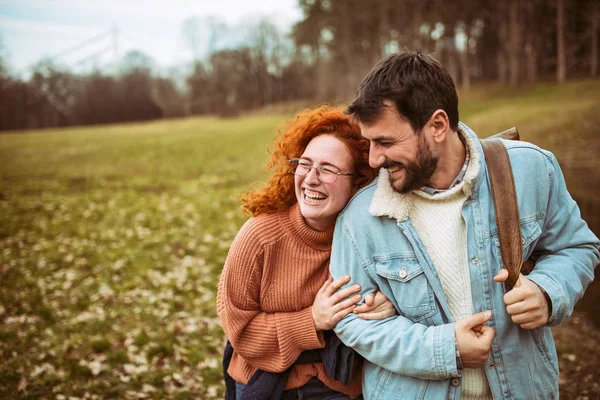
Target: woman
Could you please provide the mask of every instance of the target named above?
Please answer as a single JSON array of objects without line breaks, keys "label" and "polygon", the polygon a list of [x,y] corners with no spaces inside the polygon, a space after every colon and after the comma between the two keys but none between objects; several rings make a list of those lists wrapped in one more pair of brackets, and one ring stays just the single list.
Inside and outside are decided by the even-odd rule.
[{"label": "woman", "polygon": [[[354,368],[353,374],[340,381],[333,378],[324,365],[331,346],[337,346],[335,336],[326,332],[350,312],[372,312],[365,317],[382,319],[395,314],[394,306],[380,293],[366,301],[367,305],[356,308],[356,304],[361,298],[358,285],[338,291],[351,277],[346,277],[333,282],[328,270],[332,238],[336,217],[356,191],[374,178],[374,172],[368,165],[368,143],[361,136],[359,127],[339,110],[327,106],[303,112],[289,122],[278,140],[268,166],[275,171],[266,187],[247,193],[243,198],[244,210],[254,216],[243,225],[231,246],[219,285],[217,308],[224,330],[234,349],[227,372],[236,382],[237,395],[252,393],[268,379],[256,382],[261,372],[285,373],[284,384],[286,390],[301,390],[303,398],[351,398],[361,393],[360,368]],[[323,349],[316,360],[305,356],[315,349]],[[338,360],[343,368],[352,370],[352,366]]]}]

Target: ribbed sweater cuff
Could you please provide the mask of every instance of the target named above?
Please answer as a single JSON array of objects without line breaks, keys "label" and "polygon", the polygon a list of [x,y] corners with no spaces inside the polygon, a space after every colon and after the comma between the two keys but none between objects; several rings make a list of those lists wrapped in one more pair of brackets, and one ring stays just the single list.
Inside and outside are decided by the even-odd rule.
[{"label": "ribbed sweater cuff", "polygon": [[281,350],[290,354],[293,350],[300,351],[322,348],[326,345],[322,333],[316,331],[312,315],[312,305],[298,312],[289,313],[279,313],[277,317],[277,324],[278,334],[280,338],[286,338],[289,340],[281,344],[285,347]]}]

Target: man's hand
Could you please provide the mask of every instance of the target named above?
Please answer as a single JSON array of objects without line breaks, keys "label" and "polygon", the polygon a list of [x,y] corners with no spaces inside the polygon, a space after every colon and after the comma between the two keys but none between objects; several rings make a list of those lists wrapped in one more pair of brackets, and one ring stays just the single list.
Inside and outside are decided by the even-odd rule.
[{"label": "man's hand", "polygon": [[[521,274],[513,288],[504,295],[504,301],[507,307],[507,313],[511,315],[512,321],[524,329],[535,329],[545,325],[549,318],[549,307],[546,298],[539,286]],[[508,271],[502,268],[493,279],[497,282],[504,282],[508,277]]]},{"label": "man's hand", "polygon": [[455,335],[461,361],[465,368],[480,368],[488,358],[495,331],[484,323],[490,319],[492,315],[491,311],[485,311],[455,322]]},{"label": "man's hand", "polygon": [[356,307],[352,312],[358,315],[359,318],[367,320],[381,320],[392,316],[397,315],[397,311],[389,299],[379,290],[376,292],[367,294],[365,297],[365,302],[363,305]]},{"label": "man's hand", "polygon": [[342,286],[350,281],[350,276],[345,276],[335,281],[331,277],[327,279],[316,295],[312,308],[312,314],[314,323],[317,331],[332,329],[338,322],[355,308],[357,303],[362,298],[361,294],[355,294],[360,291],[360,285],[356,284],[344,289],[338,291]]}]

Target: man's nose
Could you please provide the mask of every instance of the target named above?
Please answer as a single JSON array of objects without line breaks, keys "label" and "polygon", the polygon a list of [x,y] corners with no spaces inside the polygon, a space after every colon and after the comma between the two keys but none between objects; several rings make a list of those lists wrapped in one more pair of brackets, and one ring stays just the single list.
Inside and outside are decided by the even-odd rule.
[{"label": "man's nose", "polygon": [[373,168],[378,168],[385,162],[385,158],[383,152],[380,151],[376,148],[374,143],[371,143],[369,151],[369,165]]}]

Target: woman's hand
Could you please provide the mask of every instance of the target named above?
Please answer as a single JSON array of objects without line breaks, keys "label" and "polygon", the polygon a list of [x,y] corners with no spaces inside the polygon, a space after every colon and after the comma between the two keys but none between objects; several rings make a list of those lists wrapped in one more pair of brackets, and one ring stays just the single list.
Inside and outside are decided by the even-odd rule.
[{"label": "woman's hand", "polygon": [[356,293],[360,290],[360,285],[356,284],[342,290],[337,290],[350,281],[350,276],[345,276],[335,281],[331,277],[327,279],[316,295],[312,308],[312,314],[314,323],[317,331],[328,330],[332,329],[339,321],[351,312],[356,307],[356,303],[360,300],[362,296]]},{"label": "woman's hand", "polygon": [[365,296],[365,303],[352,311],[359,316],[359,318],[367,320],[381,320],[398,314],[395,308],[388,298],[379,290],[374,293],[370,293]]}]

